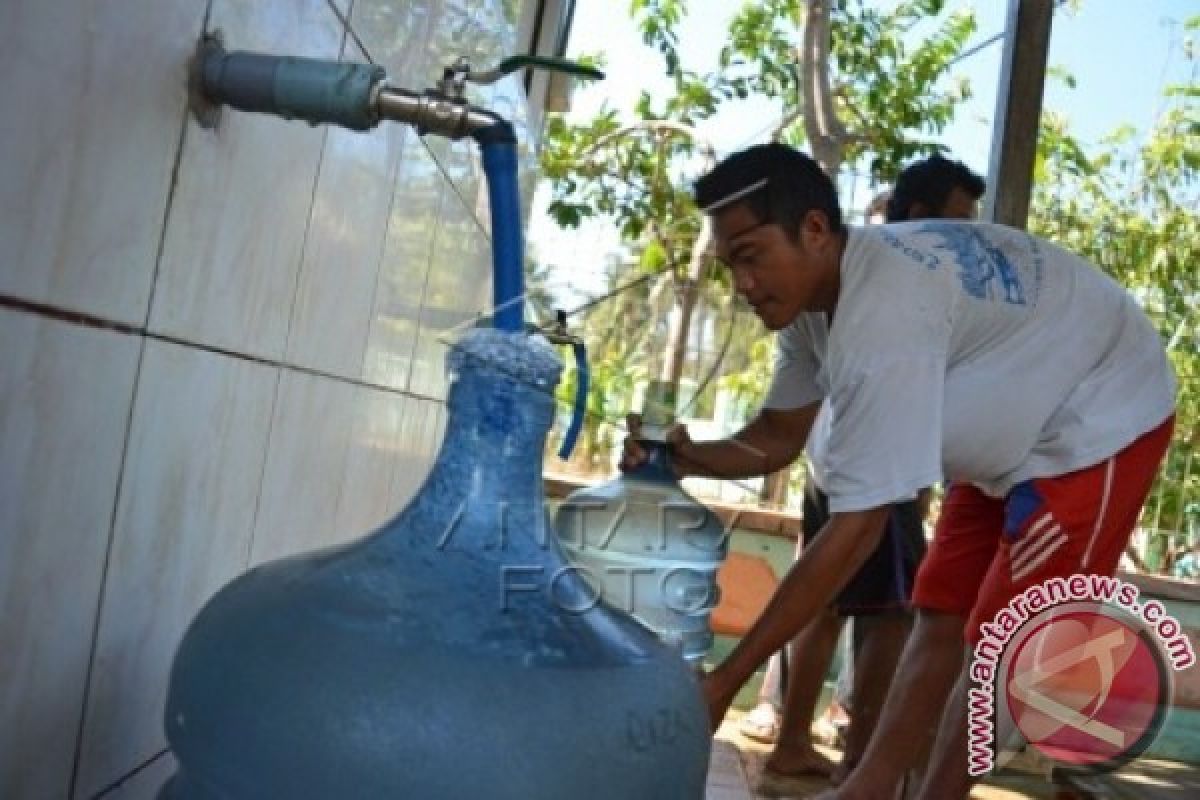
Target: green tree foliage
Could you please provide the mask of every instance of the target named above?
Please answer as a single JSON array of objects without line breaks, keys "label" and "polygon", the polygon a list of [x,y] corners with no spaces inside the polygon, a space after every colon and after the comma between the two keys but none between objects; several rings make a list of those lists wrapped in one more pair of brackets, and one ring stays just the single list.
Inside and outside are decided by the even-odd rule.
[{"label": "green tree foliage", "polygon": [[[584,310],[573,325],[586,331],[592,388],[587,397],[585,423],[570,461],[573,471],[589,474],[606,472],[610,466],[608,460],[619,441],[620,431],[612,423],[619,423],[630,409],[637,383],[645,379],[648,373],[641,355],[652,349],[662,337],[666,306],[669,301],[662,282],[639,281],[635,278],[632,288],[612,294],[611,298],[594,304]],[[556,454],[567,426],[569,413],[574,404],[578,374],[571,368],[556,390],[561,419],[547,442],[548,453]],[[614,292],[628,280],[629,267],[614,259],[605,270],[606,294]]]},{"label": "green tree foliage", "polygon": [[[1187,504],[1200,498],[1200,383],[1200,206],[1200,90],[1197,86],[1195,52],[1185,51],[1192,63],[1191,79],[1184,85],[1166,87],[1161,113],[1151,130],[1140,139],[1130,127],[1121,127],[1092,148],[1086,148],[1071,134],[1065,118],[1050,111],[1042,115],[1030,229],[1074,251],[1105,270],[1139,297],[1166,343],[1179,383],[1175,438],[1164,474],[1150,499],[1143,524],[1183,531]],[[1200,30],[1200,17],[1194,17],[1185,24],[1186,31]]]},{"label": "green tree foliage", "polygon": [[[785,117],[778,133],[786,140],[808,148],[829,174],[836,175],[843,163],[865,163],[875,182],[890,181],[903,163],[915,156],[940,150],[936,139],[970,91],[966,82],[948,80],[950,67],[976,28],[972,12],[943,15],[945,0],[911,0],[895,3],[887,10],[861,0],[768,0],[746,5],[731,25],[730,38],[720,57],[735,95],[757,93],[790,98],[792,113]],[[913,36],[919,25],[929,29],[920,37]]]}]

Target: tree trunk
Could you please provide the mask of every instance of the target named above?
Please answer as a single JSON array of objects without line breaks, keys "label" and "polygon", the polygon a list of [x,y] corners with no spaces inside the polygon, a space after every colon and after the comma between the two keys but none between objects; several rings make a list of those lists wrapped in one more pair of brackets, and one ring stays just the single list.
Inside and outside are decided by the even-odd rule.
[{"label": "tree trunk", "polygon": [[693,246],[687,274],[680,287],[678,299],[679,312],[672,320],[666,347],[667,357],[660,377],[675,388],[675,396],[678,397],[678,388],[684,368],[688,346],[689,332],[703,274],[706,257],[712,241],[712,224],[708,215],[704,215],[699,233]]},{"label": "tree trunk", "polygon": [[800,57],[801,86],[804,109],[803,120],[812,156],[831,178],[836,179],[841,165],[843,151],[849,135],[836,114],[833,93],[831,86],[829,56],[831,32],[831,14],[832,0],[809,0],[805,5],[802,43]]}]

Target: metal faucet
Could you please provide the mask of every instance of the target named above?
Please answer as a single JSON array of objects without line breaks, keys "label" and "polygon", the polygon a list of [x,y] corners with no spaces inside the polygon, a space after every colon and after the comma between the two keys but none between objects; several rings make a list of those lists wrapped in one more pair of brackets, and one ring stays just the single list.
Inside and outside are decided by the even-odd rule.
[{"label": "metal faucet", "polygon": [[465,97],[466,84],[486,85],[523,68],[540,68],[588,79],[601,79],[603,72],[568,60],[536,56],[516,56],[505,59],[492,70],[474,71],[464,56],[445,68],[436,86],[419,92],[388,84],[385,70],[377,65],[226,51],[218,34],[203,37],[192,67],[192,106],[201,124],[210,127],[216,123],[217,110],[224,104],[243,111],[267,113],[316,124],[327,123],[365,131],[388,119],[414,125],[419,131],[461,140],[506,121],[492,111],[471,105]]}]

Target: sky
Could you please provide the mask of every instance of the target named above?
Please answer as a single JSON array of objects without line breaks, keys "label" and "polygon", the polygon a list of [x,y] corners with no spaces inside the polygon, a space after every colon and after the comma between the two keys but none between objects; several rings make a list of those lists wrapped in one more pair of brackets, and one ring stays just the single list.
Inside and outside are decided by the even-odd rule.
[{"label": "sky", "polygon": [[[1160,111],[1163,86],[1187,81],[1192,66],[1184,56],[1182,21],[1200,12],[1200,0],[1084,0],[1078,11],[1058,10],[1052,27],[1049,66],[1065,68],[1077,81],[1073,90],[1055,81],[1048,82],[1043,106],[1068,116],[1074,134],[1087,146],[1125,123],[1144,133]],[[664,93],[669,87],[659,55],[644,46],[626,12],[628,0],[578,0],[567,56],[605,52],[607,79],[576,90],[568,120],[582,122],[603,106],[629,109],[642,89]],[[561,232],[545,212],[548,194],[542,186],[535,197],[528,238],[538,258],[555,266],[551,289],[590,293],[599,289],[605,254],[620,247],[616,235],[604,224],[586,226],[578,231]],[[986,177],[1003,45],[997,42],[960,61],[951,73],[969,79],[973,94],[943,136],[951,154]],[[727,21],[741,3],[728,0],[690,0],[690,12],[680,29],[680,50],[685,66],[702,70],[711,68],[723,43]],[[780,111],[767,101],[753,99],[733,106],[700,129],[721,155],[763,140]],[[967,48],[1004,31],[1009,0],[948,0],[947,9],[974,8],[978,28]],[[867,187],[860,187],[854,198],[843,197],[843,205],[866,201]],[[890,0],[878,0],[879,5],[890,6]]]}]

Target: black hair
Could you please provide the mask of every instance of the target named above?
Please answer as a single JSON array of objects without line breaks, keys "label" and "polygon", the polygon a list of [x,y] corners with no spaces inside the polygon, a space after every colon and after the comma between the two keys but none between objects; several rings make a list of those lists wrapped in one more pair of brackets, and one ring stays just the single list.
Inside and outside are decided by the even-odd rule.
[{"label": "black hair", "polygon": [[805,213],[815,210],[825,213],[833,232],[842,230],[842,214],[833,181],[810,156],[784,144],[771,143],[753,146],[728,156],[695,183],[694,192],[697,205],[709,212],[725,207],[723,201],[760,183],[760,187],[731,202],[744,203],[761,224],[779,224],[790,238],[797,237]]},{"label": "black hair", "polygon": [[984,194],[986,187],[985,180],[961,162],[948,159],[936,153],[925,159],[912,163],[899,174],[887,205],[886,222],[893,222],[909,220],[914,204],[923,203],[931,215],[940,213],[953,189],[960,188],[976,201]]}]

